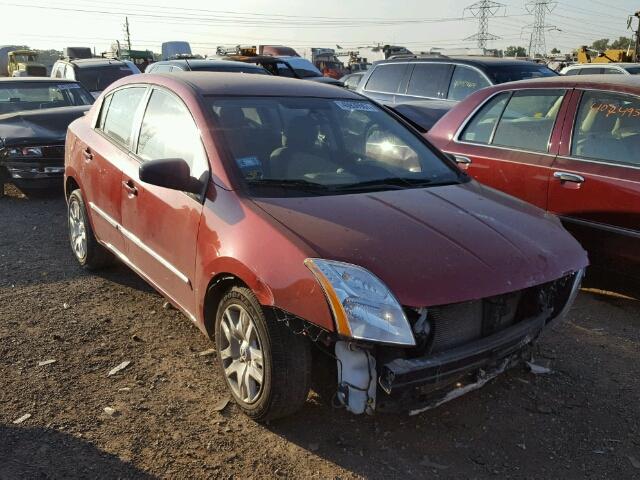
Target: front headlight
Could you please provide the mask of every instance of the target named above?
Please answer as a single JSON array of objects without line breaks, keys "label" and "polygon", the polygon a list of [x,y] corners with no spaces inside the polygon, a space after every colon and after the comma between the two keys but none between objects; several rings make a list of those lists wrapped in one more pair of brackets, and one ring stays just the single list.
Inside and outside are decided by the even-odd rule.
[{"label": "front headlight", "polygon": [[41,147],[14,147],[8,149],[8,156],[11,158],[36,157],[42,157],[42,151]]},{"label": "front headlight", "polygon": [[380,279],[364,268],[354,265],[336,261],[317,259],[306,259],[305,264],[313,273],[324,290],[335,319],[338,333],[350,338],[400,345],[415,346],[415,341],[410,325],[404,312],[396,298]]}]

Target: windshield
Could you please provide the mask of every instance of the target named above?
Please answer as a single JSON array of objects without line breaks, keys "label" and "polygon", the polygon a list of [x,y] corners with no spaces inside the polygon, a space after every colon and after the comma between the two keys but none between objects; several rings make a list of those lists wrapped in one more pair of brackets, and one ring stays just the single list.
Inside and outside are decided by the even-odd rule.
[{"label": "windshield", "polygon": [[102,91],[112,83],[121,78],[133,74],[130,68],[125,65],[118,65],[106,65],[98,67],[88,67],[76,68],[76,79],[86,88],[91,91]]},{"label": "windshield", "polygon": [[544,65],[531,64],[523,61],[521,65],[514,65],[491,67],[489,72],[495,83],[498,84],[514,81],[536,78],[557,76],[558,74]]},{"label": "windshield", "polygon": [[625,67],[625,70],[629,73],[633,75],[635,75],[640,74],[640,66],[635,66],[637,67]]},{"label": "windshield", "polygon": [[[317,77],[323,75],[309,60],[302,58],[294,57],[286,60],[287,62],[300,78]],[[286,69],[287,66],[279,64],[278,67],[280,69]]]},{"label": "windshield", "polygon": [[227,148],[253,196],[284,196],[321,195],[431,186],[460,182],[463,177],[457,169],[444,161],[419,137],[390,115],[369,101],[292,97],[248,97],[244,98],[211,98],[210,103],[217,120],[215,128],[226,140]]},{"label": "windshield", "polygon": [[61,107],[87,105],[93,104],[93,97],[80,85],[76,83],[51,83],[40,82],[36,83],[16,82],[2,82],[0,85],[0,114],[12,113],[17,111],[32,110]]},{"label": "windshield", "polygon": [[35,62],[36,60],[36,56],[32,54],[18,54],[13,56],[13,58],[16,62],[21,63]]}]

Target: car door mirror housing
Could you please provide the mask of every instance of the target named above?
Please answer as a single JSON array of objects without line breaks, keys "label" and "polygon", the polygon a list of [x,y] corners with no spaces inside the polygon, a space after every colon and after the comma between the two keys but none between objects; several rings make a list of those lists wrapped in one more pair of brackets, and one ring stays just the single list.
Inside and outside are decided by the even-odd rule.
[{"label": "car door mirror housing", "polygon": [[201,195],[203,188],[203,183],[198,179],[191,176],[190,168],[188,164],[184,159],[176,158],[151,160],[143,163],[139,169],[139,177],[140,181],[150,184],[171,189]]}]

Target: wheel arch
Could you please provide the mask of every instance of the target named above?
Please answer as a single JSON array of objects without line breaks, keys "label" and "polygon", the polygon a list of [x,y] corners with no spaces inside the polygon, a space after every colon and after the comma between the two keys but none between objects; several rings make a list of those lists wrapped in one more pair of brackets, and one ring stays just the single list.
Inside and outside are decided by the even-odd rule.
[{"label": "wheel arch", "polygon": [[252,271],[240,272],[237,270],[228,269],[215,275],[209,281],[206,287],[202,308],[204,329],[206,333],[210,338],[214,338],[214,333],[215,317],[219,303],[225,294],[233,287],[244,287],[252,291],[261,305],[273,305],[274,301],[273,295],[270,289],[259,280]]}]

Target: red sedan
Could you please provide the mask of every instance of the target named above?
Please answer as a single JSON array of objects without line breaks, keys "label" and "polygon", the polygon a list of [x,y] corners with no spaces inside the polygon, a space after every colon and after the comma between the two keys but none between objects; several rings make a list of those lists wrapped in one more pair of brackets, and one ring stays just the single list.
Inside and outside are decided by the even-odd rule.
[{"label": "red sedan", "polygon": [[179,74],[134,76],[111,85],[99,98],[88,114],[70,126],[66,146],[66,188],[71,246],[80,265],[93,270],[119,259],[154,286],[216,343],[220,369],[238,406],[254,419],[264,420],[289,414],[304,404],[312,378],[349,411],[359,413],[395,408],[422,411],[478,387],[526,357],[530,346],[548,324],[563,317],[575,298],[587,262],[586,253],[554,217],[537,208],[476,183],[402,120],[355,93],[321,84],[257,75],[188,72]]},{"label": "red sedan", "polygon": [[522,199],[557,215],[588,251],[592,264],[602,269],[638,278],[640,261],[640,80],[630,76],[572,76],[516,82],[488,88],[476,93],[453,109],[436,123],[427,136],[436,146],[453,155],[461,166],[480,182]]}]

